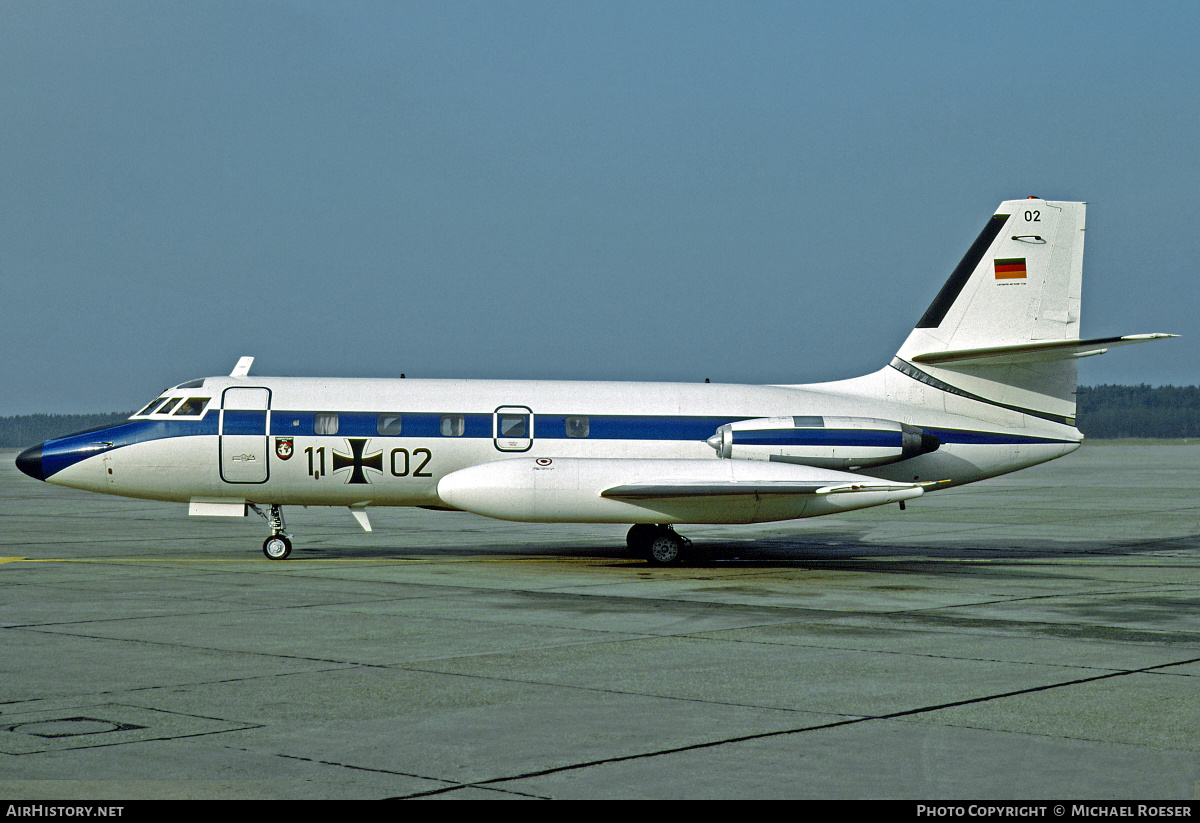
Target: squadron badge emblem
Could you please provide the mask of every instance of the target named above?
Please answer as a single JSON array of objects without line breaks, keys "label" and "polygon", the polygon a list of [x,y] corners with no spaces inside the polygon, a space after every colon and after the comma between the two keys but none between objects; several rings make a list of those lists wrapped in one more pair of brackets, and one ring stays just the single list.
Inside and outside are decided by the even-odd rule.
[{"label": "squadron badge emblem", "polygon": [[294,450],[292,437],[277,437],[275,440],[275,449],[277,457],[282,460],[288,460],[292,455]]}]

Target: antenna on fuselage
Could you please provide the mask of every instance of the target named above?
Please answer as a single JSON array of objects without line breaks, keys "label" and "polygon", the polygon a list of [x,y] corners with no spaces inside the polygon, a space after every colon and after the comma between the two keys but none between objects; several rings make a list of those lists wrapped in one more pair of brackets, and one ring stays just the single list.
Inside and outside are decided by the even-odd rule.
[{"label": "antenna on fuselage", "polygon": [[254,360],[254,356],[242,356],[239,360],[230,374],[231,377],[242,377],[247,376]]}]

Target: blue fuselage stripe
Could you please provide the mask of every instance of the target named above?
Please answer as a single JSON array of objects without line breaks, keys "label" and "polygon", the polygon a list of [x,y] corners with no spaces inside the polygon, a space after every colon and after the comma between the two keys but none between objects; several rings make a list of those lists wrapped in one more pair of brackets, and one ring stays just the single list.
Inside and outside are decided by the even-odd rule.
[{"label": "blue fuselage stripe", "polygon": [[733,442],[735,446],[767,446],[772,447],[805,446],[830,447],[834,446],[853,447],[902,448],[902,434],[898,431],[865,430],[857,429],[812,429],[784,430],[763,430],[733,431]]},{"label": "blue fuselage stripe", "polygon": [[923,428],[922,430],[937,437],[941,443],[976,445],[1014,445],[1037,444],[1064,444],[1075,443],[1079,441],[1064,439],[968,430],[929,428]]},{"label": "blue fuselage stripe", "polygon": [[226,410],[224,414],[221,433],[228,435],[266,435],[267,411],[232,411]]},{"label": "blue fuselage stripe", "polygon": [[[214,409],[200,419],[133,420],[105,429],[83,432],[46,441],[42,448],[43,476],[48,477],[82,460],[121,447],[156,440],[188,436],[218,435],[220,414]],[[586,437],[578,440],[651,441],[705,441],[722,425],[748,419],[744,417],[617,415],[588,415]],[[738,445],[902,446],[899,432],[834,429],[736,431],[734,440]],[[400,434],[380,434],[381,414],[373,412],[340,412],[337,431],[331,438],[360,437],[441,438],[443,415],[434,413],[389,413],[381,415],[391,421],[400,416]],[[988,445],[1067,444],[1077,441],[1015,434],[955,429],[925,428],[924,432],[934,435],[944,444]],[[270,411],[270,435],[314,437],[316,412]],[[266,411],[225,411],[225,434],[263,434]],[[568,439],[567,415],[534,415],[534,440]],[[461,414],[464,424],[462,437],[492,439],[492,413]]]},{"label": "blue fuselage stripe", "polygon": [[[663,440],[667,441],[706,440],[722,425],[746,418],[713,417],[588,415],[588,440]],[[400,413],[382,415],[390,420],[400,419],[400,434],[381,434],[379,430],[381,415],[377,413],[339,412],[336,436],[366,437],[389,436],[420,438],[441,437],[442,414]],[[278,436],[313,435],[315,412],[272,411],[271,434]],[[534,414],[534,435],[536,439],[563,439],[568,437],[565,415],[546,415]],[[464,419],[464,437],[493,438],[492,414],[460,414]]]}]

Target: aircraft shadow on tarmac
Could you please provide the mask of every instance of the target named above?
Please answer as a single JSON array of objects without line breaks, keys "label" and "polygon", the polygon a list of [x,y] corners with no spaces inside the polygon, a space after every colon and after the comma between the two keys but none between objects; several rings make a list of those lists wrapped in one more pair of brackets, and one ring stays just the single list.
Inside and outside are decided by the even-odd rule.
[{"label": "aircraft shadow on tarmac", "polygon": [[[898,561],[923,562],[923,569],[928,572],[928,563],[944,562],[948,566],[958,566],[964,561],[1026,561],[1043,559],[1050,562],[1088,557],[1125,557],[1154,552],[1191,551],[1200,548],[1200,534],[1148,540],[1122,539],[1086,541],[1024,540],[1016,546],[1013,539],[980,539],[958,545],[923,546],[915,545],[892,545],[863,539],[868,530],[849,529],[817,535],[786,535],[752,539],[698,538],[680,568],[747,566],[789,568],[808,568],[901,571]],[[546,560],[616,560],[625,569],[636,558],[623,544],[606,544],[560,546],[542,539],[536,545],[501,542],[453,546],[442,535],[442,544],[436,548],[415,545],[390,547],[318,546],[297,549],[296,559],[384,559],[437,560],[487,558],[517,561]]]}]

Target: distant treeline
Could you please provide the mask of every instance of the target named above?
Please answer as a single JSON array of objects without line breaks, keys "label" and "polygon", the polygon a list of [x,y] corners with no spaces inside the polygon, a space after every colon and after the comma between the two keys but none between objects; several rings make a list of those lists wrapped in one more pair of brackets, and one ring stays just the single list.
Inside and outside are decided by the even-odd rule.
[{"label": "distant treeline", "polygon": [[[1102,439],[1141,438],[1171,439],[1178,438],[1200,438],[1200,386],[1176,387],[1102,385],[1078,388],[1077,426],[1088,437]],[[24,448],[52,438],[78,431],[119,422],[127,418],[132,412],[102,414],[64,415],[35,414],[0,418],[0,448]]]},{"label": "distant treeline", "polygon": [[1137,438],[1200,438],[1200,386],[1174,387],[1102,385],[1091,387],[1079,387],[1077,395],[1077,427],[1088,437],[1100,439]]},{"label": "distant treeline", "polygon": [[55,415],[40,414],[0,417],[0,448],[25,448],[53,438],[80,431],[123,421],[130,416],[132,412],[113,413],[99,414]]}]

